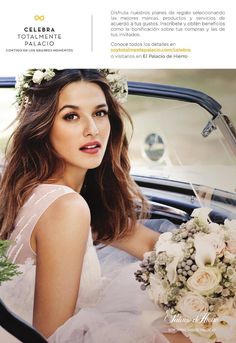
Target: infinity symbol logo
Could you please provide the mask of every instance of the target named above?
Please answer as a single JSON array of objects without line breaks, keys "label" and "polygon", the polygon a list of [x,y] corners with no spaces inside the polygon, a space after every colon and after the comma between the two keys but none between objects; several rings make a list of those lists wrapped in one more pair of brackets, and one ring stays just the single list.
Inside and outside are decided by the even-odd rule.
[{"label": "infinity symbol logo", "polygon": [[36,21],[40,20],[38,21],[43,21],[45,19],[44,15],[40,15],[39,17],[39,15],[35,15],[34,18]]}]

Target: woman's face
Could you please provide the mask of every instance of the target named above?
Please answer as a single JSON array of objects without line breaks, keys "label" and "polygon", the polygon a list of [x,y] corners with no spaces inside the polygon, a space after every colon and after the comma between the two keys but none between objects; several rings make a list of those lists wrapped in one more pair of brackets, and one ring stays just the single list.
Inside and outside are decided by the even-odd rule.
[{"label": "woman's face", "polygon": [[57,111],[52,129],[50,135],[51,144],[57,152],[63,159],[67,168],[70,167],[85,171],[97,167],[101,164],[106,148],[110,132],[110,124],[108,116],[108,106],[106,102],[105,96],[102,90],[97,84],[84,81],[76,81],[64,87],[60,93]]}]

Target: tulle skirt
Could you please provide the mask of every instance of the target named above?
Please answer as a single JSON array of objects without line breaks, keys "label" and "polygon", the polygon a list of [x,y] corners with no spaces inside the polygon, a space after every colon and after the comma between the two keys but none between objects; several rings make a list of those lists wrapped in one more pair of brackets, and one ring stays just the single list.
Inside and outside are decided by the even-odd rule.
[{"label": "tulle skirt", "polygon": [[89,307],[82,308],[53,334],[49,339],[50,343],[133,343],[165,343],[169,342],[161,332],[168,332],[168,327],[164,321],[164,313],[153,304],[149,299],[145,291],[142,291],[137,281],[135,279],[134,274],[140,263],[134,262],[113,271],[113,278],[104,278],[104,283],[103,290],[97,302]]}]

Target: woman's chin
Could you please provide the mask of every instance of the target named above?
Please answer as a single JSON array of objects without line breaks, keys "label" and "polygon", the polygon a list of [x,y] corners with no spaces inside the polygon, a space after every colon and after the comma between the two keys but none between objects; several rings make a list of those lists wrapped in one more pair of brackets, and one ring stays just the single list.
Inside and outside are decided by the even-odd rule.
[{"label": "woman's chin", "polygon": [[91,169],[94,169],[100,166],[102,162],[102,160],[100,159],[96,161],[91,162],[93,161],[89,162],[91,163],[87,163],[83,166],[84,168],[85,169],[89,169],[87,170]]}]

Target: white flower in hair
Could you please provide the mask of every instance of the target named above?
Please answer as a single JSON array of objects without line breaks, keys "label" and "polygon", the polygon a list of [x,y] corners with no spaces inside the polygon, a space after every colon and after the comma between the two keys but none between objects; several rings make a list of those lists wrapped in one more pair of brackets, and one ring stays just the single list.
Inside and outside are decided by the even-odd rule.
[{"label": "white flower in hair", "polygon": [[16,101],[18,106],[21,107],[21,106],[25,107],[29,104],[30,104],[29,98],[26,94],[27,89],[29,88],[32,83],[36,84],[40,84],[44,80],[48,81],[52,79],[55,75],[55,72],[51,69],[28,69],[25,74],[21,75],[18,76],[16,82],[15,87],[17,92],[16,95]]},{"label": "white flower in hair", "polygon": [[[28,69],[25,74],[18,76],[15,87],[17,91],[16,97],[16,101],[19,107],[25,107],[30,103],[29,98],[27,95],[27,89],[34,84],[40,84],[44,81],[50,81],[56,74],[56,69]],[[98,69],[99,72],[103,73],[103,74],[107,80],[112,92],[114,96],[118,102],[122,103],[126,100],[128,93],[128,86],[126,78],[121,74],[120,74],[119,70],[111,69]]]},{"label": "white flower in hair", "polygon": [[36,70],[33,75],[32,80],[35,83],[39,84],[44,80],[48,81],[52,79],[55,75],[55,72],[51,69],[47,69],[47,70],[43,72],[42,70]]},{"label": "white flower in hair", "polygon": [[35,83],[36,83],[40,84],[44,78],[44,72],[43,72],[40,70],[36,70],[34,74],[33,75],[32,81]]},{"label": "white flower in hair", "polygon": [[46,71],[44,73],[44,79],[47,81],[51,80],[55,75],[55,72],[51,69],[46,69]]},{"label": "white flower in hair", "polygon": [[116,98],[118,102],[123,103],[127,100],[128,92],[128,85],[126,77],[120,73],[120,71],[116,69],[100,69],[100,70],[105,76],[108,82],[112,92],[115,98]]}]

